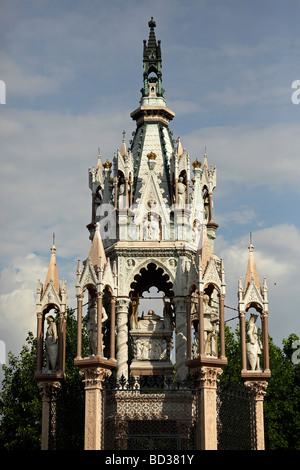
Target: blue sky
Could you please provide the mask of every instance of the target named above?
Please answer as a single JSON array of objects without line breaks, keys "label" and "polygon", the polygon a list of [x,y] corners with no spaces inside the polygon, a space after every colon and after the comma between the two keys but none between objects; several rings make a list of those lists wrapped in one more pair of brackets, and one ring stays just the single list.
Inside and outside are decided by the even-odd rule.
[{"label": "blue sky", "polygon": [[[122,131],[126,131],[127,145],[135,128],[129,114],[139,105],[142,82],[142,40],[148,38],[148,22],[152,15],[156,22],[156,37],[162,41],[163,81],[167,106],[177,114],[170,126],[175,138],[180,137],[192,160],[202,159],[206,145],[209,164],[217,167],[217,186],[214,193],[215,220],[219,225],[215,246],[217,255],[224,258],[227,284],[226,306],[237,307],[237,280],[245,275],[248,255],[249,233],[253,233],[256,260],[261,280],[266,276],[269,287],[269,332],[278,346],[292,331],[299,335],[300,235],[299,205],[300,157],[300,106],[292,103],[292,82],[300,79],[300,35],[299,30],[300,2],[291,0],[242,1],[160,0],[145,1],[91,0],[79,1],[51,0],[2,0],[0,10],[1,52],[0,79],[6,83],[6,105],[0,105],[1,189],[0,338],[9,350],[18,353],[29,329],[35,331],[35,292],[38,278],[44,282],[49,261],[52,232],[56,233],[57,259],[61,279],[67,279],[70,306],[75,304],[75,279],[77,259],[85,260],[89,252],[88,225],[91,215],[91,203],[87,169],[96,164],[99,146],[103,160],[112,160],[114,153],[121,145]],[[232,311],[227,310],[227,318],[232,318]]]}]

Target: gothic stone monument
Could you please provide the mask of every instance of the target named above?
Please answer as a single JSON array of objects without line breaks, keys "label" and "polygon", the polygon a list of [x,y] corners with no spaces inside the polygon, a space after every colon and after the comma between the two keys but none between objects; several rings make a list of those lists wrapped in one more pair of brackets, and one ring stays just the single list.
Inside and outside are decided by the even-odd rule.
[{"label": "gothic stone monument", "polygon": [[[216,169],[208,165],[206,152],[201,163],[197,158],[192,162],[180,139],[174,140],[169,125],[176,114],[167,107],[162,84],[162,64],[161,45],[155,35],[155,21],[149,20],[149,39],[143,44],[143,83],[139,105],[130,115],[136,126],[127,148],[124,131],[121,148],[116,151],[111,161],[107,159],[103,163],[99,152],[97,166],[89,169],[89,183],[92,199],[91,221],[87,226],[91,243],[89,254],[85,262],[78,261],[76,286],[78,330],[76,364],[85,382],[85,449],[105,449],[105,422],[114,423],[109,432],[121,433],[120,422],[129,424],[122,432],[127,433],[131,423],[149,422],[154,419],[165,422],[172,416],[174,426],[187,430],[186,419],[191,415],[197,424],[196,445],[197,449],[217,449],[217,382],[227,361],[225,351],[224,303],[226,291],[224,263],[213,250],[218,224],[214,221],[213,206],[213,192],[216,186]],[[259,391],[257,411],[260,428],[263,422],[261,390],[265,390],[269,375],[267,340],[267,308],[266,283],[261,290],[254,266],[253,253],[251,248],[245,289],[239,286],[239,305],[241,329],[242,379]],[[191,373],[196,379],[197,395],[172,394],[173,408],[169,396],[116,393],[113,399],[104,401],[106,377],[113,376],[122,382],[143,376],[173,379],[175,371],[177,381],[184,381]],[[253,306],[260,311],[263,324],[263,345],[259,345],[254,322],[250,320],[246,338],[245,313]],[[38,379],[41,383],[60,376],[51,372],[41,373],[42,326],[43,312],[38,307],[39,331]],[[65,314],[65,295],[48,281],[49,299]],[[151,306],[143,311],[141,304],[153,286],[161,294],[161,306],[157,309]],[[82,332],[85,327],[90,340],[89,355],[82,355]],[[62,333],[57,347],[62,351],[64,337]],[[260,367],[260,358],[263,353],[264,364]],[[264,448],[260,431],[260,448]],[[87,302],[88,306],[86,314],[83,307]],[[42,307],[46,303],[42,296]]]}]

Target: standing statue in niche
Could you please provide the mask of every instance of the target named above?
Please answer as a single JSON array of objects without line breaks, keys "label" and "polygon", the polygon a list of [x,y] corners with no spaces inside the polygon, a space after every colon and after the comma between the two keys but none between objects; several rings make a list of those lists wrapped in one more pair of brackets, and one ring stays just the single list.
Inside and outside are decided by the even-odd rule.
[{"label": "standing statue in niche", "polygon": [[148,215],[143,227],[143,239],[146,240],[153,240],[157,241],[161,239],[161,233],[159,220],[157,216],[150,213],[148,213]]},{"label": "standing statue in niche", "polygon": [[203,298],[204,304],[203,303],[204,321],[204,349],[205,355],[212,356],[217,356],[217,352],[216,347],[217,343],[216,338],[219,323],[219,319],[218,314],[214,313],[209,303],[210,298],[206,293]]},{"label": "standing statue in niche", "polygon": [[171,302],[166,302],[163,296],[164,310],[163,308],[164,320],[164,328],[167,330],[172,330],[173,328],[173,310]]},{"label": "standing statue in niche", "polygon": [[177,186],[178,190],[178,203],[179,207],[183,207],[185,206],[185,202],[186,186],[183,182],[183,177],[179,177]]},{"label": "standing statue in niche", "polygon": [[53,316],[49,315],[47,318],[48,327],[47,329],[45,342],[46,356],[46,371],[53,371],[57,370],[58,347],[58,341],[57,328]]},{"label": "standing statue in niche", "polygon": [[129,320],[130,331],[132,329],[137,329],[138,327],[138,311],[139,299],[139,295],[138,293],[137,299],[133,299],[130,305]]},{"label": "standing statue in niche", "polygon": [[[83,322],[86,327],[89,338],[90,346],[90,355],[96,355],[97,353],[97,302],[95,299],[89,307],[87,315]],[[103,327],[108,318],[105,308],[102,305],[102,327]],[[103,334],[102,335],[102,355],[104,350]]]},{"label": "standing statue in niche", "polygon": [[126,198],[125,187],[125,183],[126,182],[122,181],[121,182],[118,189],[118,195],[119,205],[119,209],[124,209],[126,206]]},{"label": "standing statue in niche", "polygon": [[260,357],[262,350],[262,345],[258,335],[257,325],[255,324],[258,316],[257,314],[251,314],[250,319],[247,326],[247,335],[248,341],[246,345],[247,365],[248,370],[253,370],[260,371]]}]

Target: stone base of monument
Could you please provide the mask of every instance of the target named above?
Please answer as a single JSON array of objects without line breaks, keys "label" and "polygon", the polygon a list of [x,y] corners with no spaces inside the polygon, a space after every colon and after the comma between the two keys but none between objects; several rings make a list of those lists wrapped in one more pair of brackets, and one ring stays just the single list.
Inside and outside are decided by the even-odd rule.
[{"label": "stone base of monument", "polygon": [[130,373],[132,376],[149,375],[173,375],[173,364],[169,361],[158,361],[152,360],[146,361],[133,361],[130,366]]}]

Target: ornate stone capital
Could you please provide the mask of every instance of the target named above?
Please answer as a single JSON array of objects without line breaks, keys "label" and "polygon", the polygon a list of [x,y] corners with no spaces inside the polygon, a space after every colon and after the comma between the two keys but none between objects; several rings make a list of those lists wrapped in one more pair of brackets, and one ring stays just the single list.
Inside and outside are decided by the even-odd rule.
[{"label": "ornate stone capital", "polygon": [[130,303],[130,299],[126,298],[118,298],[116,301],[116,314],[126,312],[126,309],[128,309]]},{"label": "ornate stone capital", "polygon": [[55,400],[57,398],[57,394],[58,392],[61,388],[61,383],[58,381],[47,381],[43,382],[38,382],[38,386],[42,400],[43,401]]},{"label": "ornate stone capital", "polygon": [[268,382],[266,381],[245,381],[245,386],[248,387],[255,393],[257,401],[258,400],[263,400],[266,393],[266,390],[268,386]]},{"label": "ornate stone capital", "polygon": [[222,369],[218,367],[214,367],[204,366],[198,371],[198,379],[199,387],[201,388],[205,388],[216,389],[219,378],[219,377],[222,373]]},{"label": "ornate stone capital", "polygon": [[103,382],[106,377],[111,375],[111,371],[110,370],[99,367],[88,367],[81,370],[80,371],[80,375],[84,377],[83,381],[85,384],[85,388],[97,388],[102,389]]}]

